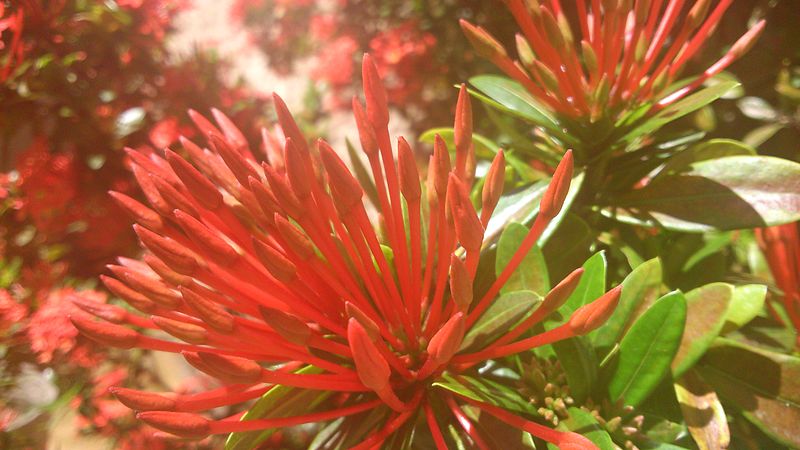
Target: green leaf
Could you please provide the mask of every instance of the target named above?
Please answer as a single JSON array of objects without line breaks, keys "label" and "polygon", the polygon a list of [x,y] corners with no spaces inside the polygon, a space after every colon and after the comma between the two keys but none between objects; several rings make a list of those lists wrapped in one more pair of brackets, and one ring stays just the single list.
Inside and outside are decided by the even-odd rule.
[{"label": "green leaf", "polygon": [[605,251],[601,251],[596,253],[585,262],[582,267],[584,271],[576,288],[564,304],[558,311],[562,317],[566,318],[572,315],[578,308],[591,302],[605,293],[606,281],[607,262]]},{"label": "green leaf", "polygon": [[769,436],[785,445],[796,448],[800,446],[800,365],[800,358],[755,348],[720,337],[707,352],[698,368],[699,373],[715,390],[724,401],[729,402],[742,411],[743,415]]},{"label": "green leaf", "polygon": [[578,336],[572,338],[556,342],[552,344],[554,350],[559,362],[567,377],[567,383],[570,388],[571,397],[580,405],[586,399],[593,389],[598,377],[598,363],[596,354],[587,339],[583,336]]},{"label": "green leaf", "polygon": [[772,138],[775,134],[785,128],[786,125],[779,123],[770,123],[756,128],[747,133],[742,139],[743,142],[750,146],[758,148],[765,142]]},{"label": "green leaf", "polygon": [[602,348],[609,348],[619,341],[625,330],[636,317],[635,311],[642,311],[650,305],[658,296],[661,291],[662,281],[662,267],[659,258],[653,258],[640,265],[629,274],[622,283],[622,291],[619,304],[609,320],[597,330],[591,334],[595,347]]},{"label": "green leaf", "polygon": [[560,137],[564,134],[558,125],[556,120],[545,107],[538,103],[518,82],[502,76],[492,75],[482,75],[470,78],[469,83],[492,100],[503,109],[521,118],[543,127],[555,133]]},{"label": "green leaf", "polygon": [[[609,435],[590,412],[585,411],[577,407],[570,407],[567,409],[568,417],[560,422],[557,429],[563,431],[570,431],[581,434],[590,440],[602,450],[614,450],[617,448]],[[552,444],[548,444],[548,449],[554,450],[559,448]]]},{"label": "green leaf", "polygon": [[[451,127],[444,127],[440,128],[434,128],[427,130],[420,135],[418,141],[433,144],[437,133],[448,145],[449,149],[455,149],[454,138],[454,129]],[[475,147],[476,154],[479,158],[492,159],[500,147],[499,145],[487,138],[474,132],[472,136]]]},{"label": "green leaf", "polygon": [[379,202],[377,191],[374,183],[369,173],[368,169],[364,166],[363,162],[359,156],[359,153],[348,139],[345,139],[346,145],[351,164],[354,173],[372,205],[378,208]]},{"label": "green leaf", "polygon": [[484,377],[479,378],[462,375],[453,375],[445,373],[440,379],[433,383],[433,387],[438,387],[474,400],[491,404],[518,414],[538,416],[534,406],[530,403],[528,399],[520,395],[518,391],[505,385]]},{"label": "green leaf", "polygon": [[[484,233],[484,247],[496,240],[504,230],[508,223],[517,222],[524,224],[533,220],[538,213],[541,199],[550,181],[544,180],[535,183],[520,190],[501,196]],[[568,212],[582,185],[584,176],[582,172],[573,177],[563,207],[557,216],[552,220],[539,239],[538,246],[542,247],[554,233]]]},{"label": "green leaf", "polygon": [[780,158],[761,156],[729,156],[693,164],[688,172],[660,177],[644,187],[618,197],[613,202],[623,210],[615,212],[618,220],[637,223],[658,224],[666,228],[688,232],[703,232],[713,230],[728,230],[776,225],[800,220],[800,164]]},{"label": "green leaf", "polygon": [[735,286],[730,306],[726,315],[722,333],[726,333],[732,330],[740,328],[755,318],[763,310],[767,292],[767,286],[756,284],[748,284],[750,285]]},{"label": "green leaf", "polygon": [[[542,296],[550,290],[550,283],[545,260],[541,249],[538,245],[534,245],[502,288],[500,292],[505,293],[523,290],[530,290]],[[497,277],[504,270],[513,256],[520,247],[528,232],[528,228],[518,223],[512,222],[507,225],[500,238],[497,245],[496,270]]]},{"label": "green leaf", "polygon": [[739,86],[739,83],[734,81],[728,81],[719,83],[696,92],[668,106],[653,116],[644,120],[641,124],[625,135],[621,140],[629,142],[640,136],[652,133],[668,123],[697,110],[709,104],[722,96],[731,90]]},{"label": "green leaf", "polygon": [[730,433],[724,409],[716,393],[704,381],[695,371],[687,371],[682,378],[675,383],[675,390],[687,427],[700,450],[706,450],[727,449],[730,443]]},{"label": "green leaf", "polygon": [[686,317],[686,300],[682,293],[673,291],[655,302],[632,326],[620,343],[619,357],[616,369],[609,382],[608,392],[612,402],[620,400],[627,405],[636,406],[647,398],[669,371],[670,364],[680,344]]},{"label": "green leaf", "polygon": [[751,156],[756,155],[756,151],[751,147],[739,141],[728,139],[712,139],[712,140],[694,145],[676,154],[668,159],[666,163],[660,171],[658,176],[677,173],[690,168],[692,164],[701,161],[709,160],[728,156],[745,155]]},{"label": "green leaf", "polygon": [[724,283],[711,283],[693,290],[685,294],[687,305],[686,323],[680,347],[672,363],[673,376],[677,379],[693,366],[720,333],[724,324],[734,290],[732,285]]},{"label": "green leaf", "polygon": [[[242,417],[241,421],[256,419],[285,417],[313,411],[319,404],[331,395],[333,391],[312,391],[281,385],[277,385],[264,394]],[[277,429],[269,429],[261,431],[231,433],[228,437],[225,444],[225,450],[249,450],[255,448],[261,443],[270,437]],[[313,366],[307,366],[295,372],[299,374],[321,374],[322,370]]]},{"label": "green leaf", "polygon": [[469,349],[474,351],[484,347],[498,338],[534,311],[542,301],[542,297],[531,291],[522,290],[503,294],[491,303],[489,307],[467,333],[463,340],[460,351]]}]

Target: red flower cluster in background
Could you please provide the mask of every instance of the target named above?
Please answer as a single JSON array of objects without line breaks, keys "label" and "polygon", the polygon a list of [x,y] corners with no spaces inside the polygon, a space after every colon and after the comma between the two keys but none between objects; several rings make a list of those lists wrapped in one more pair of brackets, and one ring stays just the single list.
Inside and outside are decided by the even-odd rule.
[{"label": "red flower cluster in background", "polygon": [[[390,105],[398,107],[414,128],[421,131],[425,126],[424,119],[446,123],[456,92],[452,88],[453,80],[459,79],[459,74],[476,61],[469,46],[459,38],[452,18],[461,16],[478,17],[494,22],[503,21],[505,17],[492,14],[497,9],[488,2],[470,0],[458,2],[436,1],[411,4],[403,2],[377,2],[365,0],[340,0],[332,2],[315,0],[296,2],[273,0],[235,0],[230,13],[233,20],[243,23],[249,32],[252,44],[264,53],[271,68],[281,74],[291,73],[299,62],[310,59],[313,65],[311,75],[321,93],[324,105],[330,109],[346,109],[352,96],[358,92],[355,74],[362,54],[367,51],[371,54],[386,85]],[[450,39],[447,46],[439,45],[442,39]]]},{"label": "red flower cluster in background", "polygon": [[[90,299],[95,303],[106,303],[107,293],[94,289],[94,278],[116,255],[132,255],[137,251],[129,220],[107,192],[113,190],[137,197],[125,146],[147,153],[177,143],[180,135],[194,133],[185,111],[190,108],[207,109],[213,104],[228,111],[251,137],[258,136],[268,101],[224,80],[225,62],[203,51],[177,58],[168,53],[167,44],[177,14],[189,4],[184,0],[125,0],[110,2],[25,0],[0,4],[0,161],[0,346],[8,363],[0,368],[0,375],[13,377],[25,363],[56,368],[55,382],[64,393],[73,385],[89,381],[111,365],[121,370],[135,370],[139,361],[126,356],[116,360],[76,333],[66,317],[80,312],[72,302]],[[145,432],[129,413],[117,421],[98,394],[95,408],[87,398],[78,409],[85,425],[99,431],[107,424],[118,422],[130,431],[122,433],[116,428],[107,434],[132,449],[152,438],[152,430]],[[0,408],[18,408],[2,400]],[[47,437],[45,433],[27,432],[29,436]]]}]

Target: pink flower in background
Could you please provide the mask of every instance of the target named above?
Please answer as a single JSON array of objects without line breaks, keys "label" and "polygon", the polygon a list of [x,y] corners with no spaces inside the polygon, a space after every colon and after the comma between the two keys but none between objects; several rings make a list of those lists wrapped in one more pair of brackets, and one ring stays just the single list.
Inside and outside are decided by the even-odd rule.
[{"label": "pink flower in background", "polygon": [[86,345],[78,341],[78,333],[70,323],[69,315],[86,315],[73,302],[87,301],[102,304],[106,303],[107,297],[105,293],[91,290],[77,291],[71,288],[62,288],[50,292],[31,317],[26,327],[26,333],[31,348],[37,355],[38,362],[44,364],[51,363],[57,356],[68,356],[72,362],[85,367],[97,362],[96,358],[92,357],[91,350],[84,347]]},{"label": "pink flower in background", "polygon": [[334,89],[350,85],[354,74],[356,53],[359,51],[359,45],[355,38],[346,35],[337,38],[328,44],[319,52],[316,64],[311,74],[312,77],[318,80],[324,81],[331,85]]},{"label": "pink flower in background", "polygon": [[27,307],[14,299],[9,292],[3,289],[0,289],[0,336],[13,325],[23,320],[27,314]]}]

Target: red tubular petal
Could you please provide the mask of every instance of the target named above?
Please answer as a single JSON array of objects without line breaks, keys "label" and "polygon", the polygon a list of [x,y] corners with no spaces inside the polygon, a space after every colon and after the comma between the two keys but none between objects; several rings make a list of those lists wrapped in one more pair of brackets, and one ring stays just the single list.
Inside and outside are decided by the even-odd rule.
[{"label": "red tubular petal", "polygon": [[222,195],[213,183],[188,162],[178,155],[170,150],[166,150],[165,155],[168,162],[173,170],[193,197],[204,207],[210,210],[216,210],[222,203]]},{"label": "red tubular petal", "polygon": [[259,206],[264,213],[264,216],[272,220],[273,215],[276,214],[284,215],[286,214],[271,190],[261,181],[251,177],[248,181],[251,190]]},{"label": "red tubular petal", "polygon": [[151,209],[134,199],[124,194],[117,192],[109,191],[109,195],[115,200],[120,207],[130,215],[133,220],[152,230],[160,231],[163,227],[163,222],[161,216]]},{"label": "red tubular petal", "polygon": [[75,327],[85,336],[101,344],[124,349],[129,349],[134,347],[138,344],[139,337],[138,333],[128,328],[118,325],[105,322],[94,321],[88,317],[83,317],[76,315],[71,315],[69,318]]},{"label": "red tubular petal", "polygon": [[150,411],[137,413],[137,418],[158,429],[185,438],[199,439],[207,436],[211,433],[210,422],[198,414],[178,412]]},{"label": "red tubular petal", "polygon": [[194,274],[199,265],[195,254],[176,241],[168,237],[164,237],[145,228],[135,224],[133,227],[135,232],[145,247],[170,266],[170,268],[182,274],[190,276]]},{"label": "red tubular petal", "polygon": [[472,135],[473,131],[472,126],[472,112],[470,100],[465,84],[461,84],[456,109],[454,127],[454,141],[456,149],[456,172],[460,179],[465,180],[465,171],[469,152],[474,151],[472,147]]},{"label": "red tubular petal", "polygon": [[171,411],[175,409],[177,403],[172,399],[159,394],[143,391],[118,387],[112,387],[108,389],[121,403],[131,409],[139,411]]},{"label": "red tubular petal", "polygon": [[344,207],[344,211],[339,211],[344,213],[361,203],[363,191],[358,180],[354,177],[345,164],[332,148],[322,140],[318,140],[318,147],[322,161],[328,175],[330,187],[334,193],[334,199],[339,206]]},{"label": "red tubular petal", "polygon": [[505,180],[505,160],[503,150],[499,149],[489,169],[484,181],[484,185],[482,190],[481,221],[484,227],[488,224],[490,218],[502,194]]},{"label": "red tubular petal", "polygon": [[297,268],[294,264],[275,248],[263,242],[254,236],[252,240],[256,255],[264,267],[279,281],[285,283],[289,283],[293,281],[297,278]]},{"label": "red tubular petal", "polygon": [[181,209],[189,213],[194,216],[198,216],[198,213],[193,203],[184,194],[180,192],[174,187],[159,176],[154,174],[150,174],[151,181],[158,191],[164,201],[168,204],[171,209]]},{"label": "red tubular petal", "polygon": [[305,137],[296,123],[282,98],[273,92],[273,103],[282,129],[285,136],[292,139],[295,145],[299,146],[302,150],[307,151],[308,147],[308,144]]},{"label": "red tubular petal", "polygon": [[267,181],[271,189],[272,194],[280,206],[280,209],[288,214],[292,217],[297,219],[303,217],[306,212],[303,209],[300,201],[294,193],[292,188],[287,180],[273,168],[266,164],[262,164]]},{"label": "red tubular petal", "polygon": [[173,209],[162,197],[152,180],[149,173],[140,166],[134,163],[131,168],[135,178],[151,207],[157,212],[163,216],[168,216],[170,211]]},{"label": "red tubular petal", "polygon": [[359,134],[359,138],[363,151],[368,155],[373,155],[377,153],[379,149],[374,130],[369,122],[364,108],[358,99],[354,97],[352,102],[354,115]]},{"label": "red tubular petal", "polygon": [[471,303],[473,299],[472,279],[466,266],[462,260],[455,255],[452,255],[450,266],[450,287],[451,295],[458,307],[459,311],[466,311]]},{"label": "red tubular petal", "polygon": [[436,333],[431,339],[427,347],[427,350],[430,358],[440,365],[448,362],[458,350],[463,340],[465,329],[464,313],[458,312],[449,319]]},{"label": "red tubular petal", "polygon": [[157,305],[150,299],[126,285],[117,279],[109,277],[105,275],[100,275],[100,279],[109,290],[115,295],[121,298],[138,310],[145,313],[152,313],[157,309]]},{"label": "red tubular petal", "polygon": [[189,286],[180,286],[179,290],[185,303],[196,312],[201,319],[211,327],[216,330],[223,333],[229,333],[233,331],[235,326],[235,321],[234,317],[218,304],[191,289]]},{"label": "red tubular petal", "polygon": [[209,253],[217,264],[223,266],[231,266],[240,256],[229,244],[219,237],[219,232],[211,229],[197,219],[186,213],[180,210],[175,210],[173,214],[176,220],[187,236],[199,247]]},{"label": "red tubular petal", "polygon": [[186,342],[193,344],[205,344],[208,340],[208,332],[203,328],[196,325],[159,316],[150,316],[153,323],[161,329],[171,335]]},{"label": "red tubular petal", "polygon": [[366,111],[368,119],[376,130],[385,128],[388,124],[389,118],[387,96],[385,89],[376,67],[370,55],[365,53],[362,62],[362,70],[363,86],[366,102]]},{"label": "red tubular petal", "polygon": [[278,232],[287,244],[290,251],[302,260],[307,260],[315,254],[314,245],[308,237],[299,229],[282,216],[276,214],[274,217],[275,224]]},{"label": "red tubular petal", "polygon": [[420,179],[417,164],[412,151],[408,143],[404,138],[400,137],[398,140],[398,156],[399,170],[400,190],[407,202],[412,203],[420,200],[421,194]]},{"label": "red tubular petal", "polygon": [[215,120],[220,127],[226,139],[232,143],[236,149],[247,149],[248,145],[246,138],[234,123],[222,112],[216,108],[212,108],[211,111]]},{"label": "red tubular petal", "polygon": [[106,321],[117,324],[125,323],[128,313],[125,309],[115,305],[101,303],[89,300],[80,296],[71,296],[70,301],[82,310]]},{"label": "red tubular petal", "polygon": [[243,383],[249,384],[257,382],[261,379],[263,370],[261,366],[254,361],[243,358],[204,352],[198,352],[199,359],[209,366],[222,373]]},{"label": "red tubular petal", "polygon": [[358,321],[361,326],[365,329],[370,338],[374,340],[379,338],[380,332],[379,326],[361,310],[357,306],[350,302],[345,302],[345,308],[346,312],[349,317]]},{"label": "red tubular petal", "polygon": [[217,134],[210,134],[209,139],[213,148],[222,158],[224,162],[234,175],[241,185],[247,186],[249,176],[257,177],[258,175],[254,168],[250,163],[240,152],[236,150],[221,136]]},{"label": "red tubular petal", "polygon": [[596,300],[579,308],[570,318],[568,323],[570,328],[575,335],[582,335],[592,331],[604,323],[613,313],[618,304],[622,288],[622,284],[612,289]]},{"label": "red tubular petal", "polygon": [[312,183],[314,179],[314,173],[307,170],[303,157],[291,138],[287,138],[285,142],[284,151],[284,155],[286,170],[286,174],[295,195],[301,202],[310,196],[312,189]]},{"label": "red tubular petal", "polygon": [[451,212],[454,218],[456,236],[460,244],[469,252],[479,252],[483,241],[484,229],[471,202],[463,184],[455,175],[451,175],[449,180],[448,195],[450,202]]},{"label": "red tubular petal", "polygon": [[135,290],[141,292],[151,300],[168,309],[176,309],[180,304],[180,298],[170,289],[157,278],[153,275],[148,274],[122,266],[112,265],[106,266],[128,285]]},{"label": "red tubular petal", "polygon": [[142,257],[142,261],[148,265],[161,279],[172,285],[177,286],[189,283],[194,279],[190,276],[183,275],[175,271],[162,260],[152,253],[145,253]]},{"label": "red tubular petal", "polygon": [[552,179],[540,203],[540,215],[545,218],[552,219],[559,213],[568,193],[573,173],[573,158],[572,151],[568,150],[564,155],[561,161],[554,172]]},{"label": "red tubular petal", "polygon": [[434,140],[434,152],[433,156],[435,160],[433,184],[436,192],[440,198],[444,197],[446,194],[448,183],[448,178],[451,168],[451,164],[448,150],[445,141],[437,133]]},{"label": "red tubular petal", "polygon": [[377,392],[382,390],[389,385],[389,379],[391,375],[390,367],[373,342],[362,325],[355,319],[351,318],[348,322],[348,342],[352,351],[355,365],[358,376],[362,383],[367,387]]},{"label": "red tubular petal", "polygon": [[191,108],[187,111],[190,118],[197,128],[206,136],[213,134],[223,134],[216,127],[201,114]]},{"label": "red tubular petal", "polygon": [[305,346],[312,335],[312,331],[307,324],[295,316],[275,309],[271,309],[261,306],[259,309],[262,317],[269,326],[282,337],[288,341],[298,345]]}]

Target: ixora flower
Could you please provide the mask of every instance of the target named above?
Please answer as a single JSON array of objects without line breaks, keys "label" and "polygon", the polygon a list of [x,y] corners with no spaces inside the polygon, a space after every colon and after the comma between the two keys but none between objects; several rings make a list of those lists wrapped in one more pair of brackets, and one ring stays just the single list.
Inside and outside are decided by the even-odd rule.
[{"label": "ixora flower", "polygon": [[[755,233],[758,244],[764,253],[773,276],[775,283],[782,292],[783,305],[789,320],[796,330],[800,330],[800,233],[797,222],[771,227],[756,229]],[[773,315],[782,322],[781,316],[771,307]],[[796,345],[800,348],[800,336],[798,336]]]},{"label": "ixora flower", "polygon": [[[610,316],[619,300],[619,287],[577,310],[564,324],[530,337],[530,329],[565,302],[583,273],[579,268],[549,292],[537,308],[496,340],[484,342],[478,350],[461,350],[462,340],[489,306],[563,204],[572,177],[572,154],[567,152],[541,202],[540,212],[519,249],[485,294],[472,298],[485,227],[503,190],[504,156],[499,151],[483,187],[481,213],[475,211],[466,189],[474,177],[471,109],[466,91],[462,86],[455,119],[455,158],[452,162],[445,141],[437,138],[424,189],[410,145],[399,137],[396,161],[390,139],[386,95],[374,64],[367,54],[363,64],[366,110],[357,99],[353,103],[362,146],[370,163],[386,237],[382,243],[362,200],[364,188],[329,145],[320,139],[312,149],[278,96],[274,101],[286,139],[282,158],[268,157],[274,164],[258,161],[241,134],[225,116],[214,110],[219,129],[194,111],[191,116],[210,141],[210,150],[183,139],[183,146],[193,164],[168,149],[164,159],[131,152],[133,171],[151,207],[121,194],[113,194],[136,219],[135,230],[147,251],[141,261],[126,260],[110,268],[116,277],[102,277],[107,287],[149,318],[116,306],[83,302],[78,305],[103,320],[73,316],[74,325],[88,337],[110,346],[180,352],[191,365],[223,382],[223,387],[193,395],[160,394],[113,387],[112,392],[151,426],[184,437],[199,438],[212,434],[268,429],[349,417],[380,408],[385,419],[354,448],[376,448],[407,422],[425,421],[438,448],[446,448],[442,426],[457,423],[478,446],[486,447],[462,408],[467,405],[564,448],[595,448],[589,440],[577,434],[555,430],[491,404],[438,389],[432,385],[444,372],[454,377],[475,372],[479,364],[594,330]],[[197,412],[253,400],[279,385],[325,393],[331,401],[312,404],[305,415],[242,420],[240,414],[220,420],[210,420]],[[161,330],[183,341],[163,340],[147,330]]]},{"label": "ixora flower", "polygon": [[595,122],[605,117],[613,121],[643,105],[651,105],[650,111],[657,111],[679,100],[719,73],[748,51],[763,30],[765,22],[760,21],[743,35],[721,58],[698,76],[684,82],[678,79],[686,65],[715,30],[721,18],[733,0],[721,0],[712,8],[712,0],[697,0],[691,3],[679,0],[574,0],[580,30],[573,30],[558,0],[539,1],[504,0],[523,33],[516,36],[518,60],[513,60],[499,42],[483,29],[461,20],[462,28],[475,49],[527,89],[534,97],[565,118]]}]

